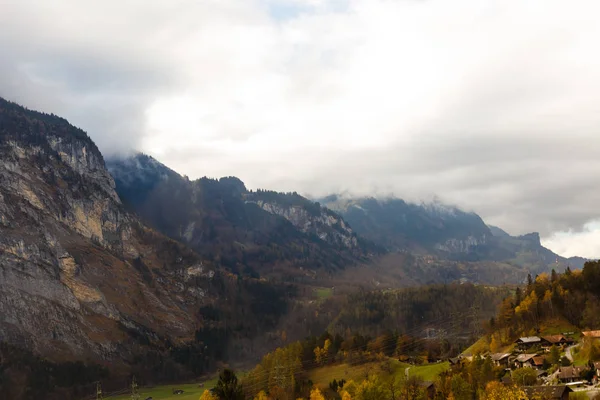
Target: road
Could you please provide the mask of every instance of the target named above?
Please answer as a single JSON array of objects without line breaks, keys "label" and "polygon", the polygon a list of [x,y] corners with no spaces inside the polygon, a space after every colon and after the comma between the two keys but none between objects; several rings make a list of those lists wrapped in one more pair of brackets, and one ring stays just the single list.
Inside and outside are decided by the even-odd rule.
[{"label": "road", "polygon": [[572,354],[572,349],[578,347],[579,345],[580,344],[576,344],[571,346],[570,346],[566,348],[565,352],[565,356],[568,358],[571,363],[574,361]]}]

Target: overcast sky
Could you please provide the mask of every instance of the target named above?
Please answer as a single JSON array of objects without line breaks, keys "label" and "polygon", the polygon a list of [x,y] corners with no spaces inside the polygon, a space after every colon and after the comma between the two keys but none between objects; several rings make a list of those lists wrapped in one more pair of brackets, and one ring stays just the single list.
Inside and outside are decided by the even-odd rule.
[{"label": "overcast sky", "polygon": [[539,231],[547,244],[562,255],[600,256],[600,50],[599,1],[527,0],[79,0],[5,0],[0,3],[0,95],[33,108],[58,114],[87,131],[106,155],[138,149],[152,155],[175,170],[190,177],[236,175],[249,186],[299,192],[315,196],[344,191],[359,194],[393,195],[413,201],[434,196],[480,214],[485,220],[514,234]]}]

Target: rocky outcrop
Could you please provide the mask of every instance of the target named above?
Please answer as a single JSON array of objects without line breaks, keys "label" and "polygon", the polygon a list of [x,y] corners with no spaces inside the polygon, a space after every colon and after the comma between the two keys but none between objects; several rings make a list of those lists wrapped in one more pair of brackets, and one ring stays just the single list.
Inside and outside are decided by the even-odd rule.
[{"label": "rocky outcrop", "polygon": [[[60,118],[28,110],[0,98],[0,341],[21,345],[47,356],[65,358],[113,359],[126,357],[130,344],[135,341],[122,327],[127,324],[145,327],[157,337],[175,342],[193,337],[198,323],[188,307],[198,307],[211,300],[210,282],[213,268],[192,252],[143,226],[125,210],[115,190],[114,181],[104,165],[103,157],[87,135]],[[200,264],[203,273],[195,272]]]},{"label": "rocky outcrop", "polygon": [[304,233],[316,235],[319,239],[337,246],[342,246],[352,250],[359,249],[359,243],[356,235],[343,219],[338,215],[325,208],[319,207],[317,214],[309,212],[306,208],[301,205],[282,205],[275,202],[270,202],[262,200],[253,201],[264,210],[272,214],[280,216],[288,220],[297,228]]}]

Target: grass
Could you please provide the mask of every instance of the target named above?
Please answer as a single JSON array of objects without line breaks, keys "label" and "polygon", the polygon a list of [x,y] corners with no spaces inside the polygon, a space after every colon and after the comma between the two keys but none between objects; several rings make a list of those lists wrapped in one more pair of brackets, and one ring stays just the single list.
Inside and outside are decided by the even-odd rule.
[{"label": "grass", "polygon": [[[155,400],[198,400],[204,390],[212,388],[216,383],[217,379],[215,378],[204,382],[204,387],[198,387],[198,383],[188,384],[178,384],[159,386],[148,388],[141,388],[139,391],[140,395],[140,399],[144,400],[148,397],[152,397]],[[121,396],[108,397],[105,399],[118,400],[131,400],[131,394],[119,395]],[[184,391],[184,393],[180,395],[171,394],[173,389],[180,389]]]},{"label": "grass", "polygon": [[445,362],[428,364],[419,366],[411,367],[409,370],[409,376],[420,376],[423,380],[428,381],[432,381],[442,372],[447,371],[450,367],[448,361]]},{"label": "grass", "polygon": [[333,290],[330,288],[320,287],[322,288],[315,288],[314,287],[313,292],[316,297],[321,300],[325,300],[333,295]]},{"label": "grass", "polygon": [[348,381],[352,380],[356,382],[360,382],[364,380],[367,375],[376,375],[384,382],[405,375],[407,366],[409,369],[409,376],[418,376],[428,381],[433,381],[440,373],[449,369],[449,362],[427,364],[418,366],[413,366],[394,359],[389,359],[390,365],[390,371],[381,368],[381,363],[374,362],[356,366],[345,364],[338,364],[315,369],[310,372],[308,378],[313,381],[315,385],[322,389],[327,389],[330,382],[334,379],[344,379]]},{"label": "grass", "polygon": [[484,352],[488,350],[489,350],[489,344],[487,336],[483,336],[477,341],[463,352],[463,354],[468,355],[475,355],[475,354]]}]

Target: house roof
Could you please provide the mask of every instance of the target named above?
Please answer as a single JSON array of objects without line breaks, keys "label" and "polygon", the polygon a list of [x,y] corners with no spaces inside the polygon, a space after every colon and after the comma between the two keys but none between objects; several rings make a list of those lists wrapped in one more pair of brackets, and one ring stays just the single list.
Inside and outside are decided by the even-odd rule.
[{"label": "house roof", "polygon": [[543,339],[550,343],[555,344],[560,343],[564,343],[568,340],[562,335],[550,335],[546,336],[543,336],[542,339]]},{"label": "house roof", "polygon": [[543,356],[535,356],[534,358],[533,356],[533,361],[534,365],[538,366],[542,366],[544,362],[545,357]]},{"label": "house roof", "polygon": [[507,358],[512,354],[508,353],[494,353],[490,355],[492,361],[500,361],[506,358]]},{"label": "house roof", "polygon": [[598,338],[600,338],[600,330],[595,330],[593,331],[583,331],[582,334],[587,337]]},{"label": "house roof", "polygon": [[536,343],[541,341],[541,338],[536,336],[532,336],[530,337],[522,337],[517,340],[517,342],[522,343]]},{"label": "house roof", "polygon": [[532,397],[536,396],[540,397],[544,399],[561,399],[565,392],[569,393],[574,391],[570,388],[561,384],[560,386],[528,386],[523,388],[528,397]]},{"label": "house roof", "polygon": [[523,363],[533,359],[533,358],[537,356],[537,354],[521,354],[517,356],[516,361]]},{"label": "house roof", "polygon": [[567,367],[561,367],[558,374],[559,379],[566,379],[579,378],[581,373],[583,369],[582,367],[576,367],[571,366]]}]

